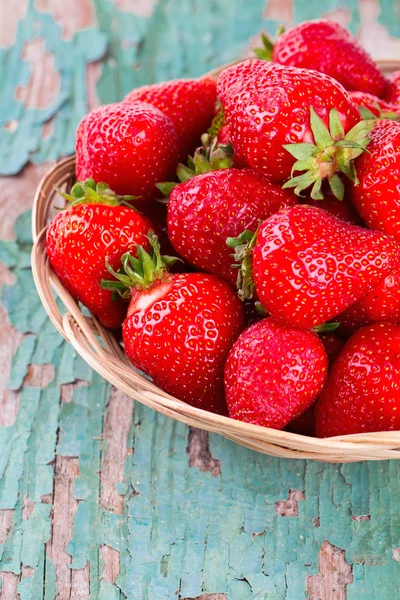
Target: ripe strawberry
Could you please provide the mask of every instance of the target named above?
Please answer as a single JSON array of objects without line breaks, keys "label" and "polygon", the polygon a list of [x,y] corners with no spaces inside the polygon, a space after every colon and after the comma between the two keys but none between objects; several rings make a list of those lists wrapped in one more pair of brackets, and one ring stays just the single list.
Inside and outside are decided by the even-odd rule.
[{"label": "ripe strawberry", "polygon": [[400,241],[400,212],[399,191],[400,169],[400,123],[388,120],[379,120],[370,135],[371,141],[368,147],[368,152],[359,157],[356,162],[357,173],[359,184],[352,188],[351,197],[356,208],[363,220],[370,228],[379,230],[390,234]]},{"label": "ripe strawberry", "polygon": [[146,103],[119,103],[102,106],[92,111],[84,117],[78,127],[76,137],[76,171],[77,179],[82,180],[92,176],[96,181],[106,181],[118,194],[130,194],[136,196],[135,204],[143,204],[156,193],[155,183],[174,177],[177,161],[178,141],[172,122],[158,109]]},{"label": "ripe strawberry", "polygon": [[342,200],[337,199],[329,188],[323,188],[323,199],[315,200],[310,197],[305,197],[303,201],[306,204],[320,208],[325,210],[334,216],[346,222],[361,226],[363,224],[361,219],[354,207],[350,199],[350,194],[346,190],[346,184],[345,186],[345,194]]},{"label": "ripe strawberry", "polygon": [[384,92],[386,82],[384,77],[373,60],[361,46],[355,37],[339,23],[326,19],[303,22],[279,36],[273,49],[273,60],[283,65],[311,69],[327,74],[343,85],[346,89],[366,92],[381,97]]},{"label": "ripe strawberry", "polygon": [[312,186],[311,196],[315,199],[322,199],[321,186],[323,179],[327,179],[334,195],[342,200],[344,193],[344,186],[336,172],[341,171],[351,179],[356,179],[349,163],[363,152],[369,140],[367,135],[374,125],[372,121],[361,121],[360,113],[342,86],[326,75],[312,71],[283,66],[259,60],[248,60],[228,68],[221,73],[218,82],[218,92],[223,106],[226,122],[234,149],[253,169],[277,182],[285,182],[294,170],[306,172],[286,182],[285,187],[294,187],[297,194]]},{"label": "ripe strawberry", "polygon": [[344,346],[344,342],[336,333],[330,332],[332,333],[324,333],[320,334],[320,339],[324,346],[327,353],[328,359],[329,369],[331,369],[339,353]]},{"label": "ripe strawberry", "polygon": [[128,304],[121,299],[113,301],[111,292],[102,288],[99,283],[107,274],[106,259],[115,270],[120,267],[122,255],[131,249],[134,253],[137,243],[149,248],[147,236],[149,231],[153,227],[151,222],[130,207],[122,205],[119,198],[103,182],[96,185],[93,179],[74,185],[70,196],[63,194],[72,204],[53,218],[48,227],[46,237],[46,247],[50,263],[61,282],[70,293],[96,315],[104,326],[114,328],[120,327],[126,315]]},{"label": "ripe strawberry", "polygon": [[397,105],[400,105],[400,71],[397,71],[389,75],[384,95],[383,96],[386,102]]},{"label": "ripe strawberry", "polygon": [[348,92],[352,100],[358,107],[363,118],[386,118],[394,120],[400,120],[400,107],[385,101],[371,94],[363,92]]},{"label": "ripe strawberry", "polygon": [[[285,429],[290,432],[308,436],[315,437],[316,433],[315,418],[315,403],[303,413],[288,424]],[[327,353],[329,370],[331,369],[336,359],[344,344],[344,341],[339,336],[334,333],[328,333],[320,335],[320,339],[324,346]]]},{"label": "ripe strawberry", "polygon": [[311,405],[321,390],[327,375],[327,355],[321,342],[314,332],[295,329],[278,323],[271,318],[267,318],[253,325],[242,333],[229,354],[225,369],[225,391],[230,416],[239,420],[277,429],[281,429]]},{"label": "ripe strawberry", "polygon": [[[253,275],[256,293],[265,310],[279,321],[295,327],[307,328],[320,325],[333,318],[374,288],[394,267],[400,257],[399,246],[395,241],[381,233],[360,228],[337,219],[322,209],[301,205],[276,213],[261,224],[257,236],[253,236],[247,247],[237,245],[236,259],[242,259],[243,279],[240,292],[242,298],[251,297],[254,290],[250,277],[251,246],[254,246],[252,258]],[[240,237],[246,239],[247,232]]]},{"label": "ripe strawberry", "polygon": [[340,323],[340,332],[348,336],[355,332],[359,328],[377,321],[389,321],[393,323],[400,323],[400,262],[398,262],[386,277],[370,292],[339,315],[337,319]]},{"label": "ripe strawberry", "polygon": [[153,235],[148,235],[154,252],[151,258],[141,247],[137,249],[138,261],[126,254],[123,259],[123,269],[119,273],[111,272],[120,281],[102,282],[108,289],[115,289],[125,297],[131,298],[127,317],[123,325],[123,336],[125,352],[135,366],[153,378],[154,383],[170,394],[194,406],[215,412],[226,412],[223,390],[223,371],[226,358],[231,347],[244,327],[244,316],[242,304],[228,284],[211,275],[195,273],[183,274],[169,274],[166,268],[171,262],[171,257],[161,257],[157,238]]},{"label": "ripe strawberry", "polygon": [[400,396],[398,375],[400,367],[400,326],[385,322],[372,324],[357,331],[345,345],[333,367],[323,391],[316,405],[316,431],[318,437],[325,437],[377,431],[400,430]]},{"label": "ripe strawberry", "polygon": [[248,169],[241,170],[230,168],[208,172],[198,175],[175,187],[171,194],[168,205],[168,231],[173,247],[185,260],[201,269],[218,275],[235,285],[238,271],[233,267],[232,251],[226,244],[227,237],[237,237],[243,230],[250,229],[255,230],[259,222],[284,207],[294,205],[297,201],[292,193],[282,189],[256,173]]},{"label": "ripe strawberry", "polygon": [[301,435],[312,437],[316,437],[315,414],[315,402],[308,409],[297,417],[286,426],[284,430]]},{"label": "ripe strawberry", "polygon": [[159,109],[171,119],[179,139],[179,160],[186,162],[188,155],[193,153],[196,147],[200,145],[200,139],[211,123],[215,113],[216,93],[216,84],[213,79],[206,77],[199,79],[179,79],[141,87],[133,90],[125,97],[124,102],[131,102],[142,101],[151,104]]}]

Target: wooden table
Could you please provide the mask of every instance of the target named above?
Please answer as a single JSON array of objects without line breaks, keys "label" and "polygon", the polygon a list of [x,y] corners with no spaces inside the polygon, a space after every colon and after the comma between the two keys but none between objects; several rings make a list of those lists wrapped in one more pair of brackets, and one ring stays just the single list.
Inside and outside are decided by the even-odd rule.
[{"label": "wooden table", "polygon": [[377,58],[400,55],[400,1],[392,0],[348,0],[342,8],[335,1],[265,0],[56,0],[3,0],[0,6],[1,100],[0,168],[2,176],[0,198],[0,279],[3,294],[0,309],[0,575],[3,600],[43,600],[161,600],[170,599],[225,600],[312,600],[394,600],[400,597],[400,462],[364,463],[344,466],[269,458],[246,450],[218,436],[191,429],[150,411],[112,388],[94,373],[59,336],[45,315],[35,291],[29,266],[31,240],[29,211],[35,187],[53,159],[73,151],[75,126],[86,111],[99,104],[120,99],[132,88],[150,81],[200,74],[243,53],[262,27],[272,32],[278,22],[290,23],[326,13],[351,27]]}]

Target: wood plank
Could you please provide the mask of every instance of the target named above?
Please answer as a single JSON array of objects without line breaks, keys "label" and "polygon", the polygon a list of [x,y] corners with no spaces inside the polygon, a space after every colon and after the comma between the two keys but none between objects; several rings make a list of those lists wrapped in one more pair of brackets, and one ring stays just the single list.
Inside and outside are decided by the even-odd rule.
[{"label": "wood plank", "polygon": [[[0,557],[1,600],[39,599],[45,578],[44,600],[86,600],[90,594],[100,600],[159,600],[164,597],[185,600],[249,600],[265,598],[302,598],[307,591],[310,600],[391,599],[397,596],[400,572],[399,467],[394,462],[341,466],[270,459],[247,451],[217,436],[187,428],[138,405],[133,416],[133,401],[97,379],[44,319],[29,272],[29,222],[23,214],[31,205],[32,192],[48,165],[28,165],[19,176],[2,178],[0,196],[0,284],[4,285],[0,319],[0,502]],[[277,20],[288,24],[312,13],[313,17],[323,13],[320,3],[295,0],[199,3],[192,0],[151,2],[116,0],[114,8],[107,0],[74,1],[72,10],[65,11],[60,0],[37,0],[28,11],[28,0],[20,0],[0,20],[0,41],[5,78],[1,81],[9,114],[0,143],[1,169],[10,174],[17,171],[32,157],[35,161],[52,160],[73,149],[73,130],[86,108],[121,98],[132,86],[167,77],[199,74],[240,54],[263,24],[272,32]],[[360,0],[358,14],[355,8],[329,4],[329,16],[357,28],[359,37],[376,57],[399,52],[399,40],[394,37],[394,24],[385,17],[396,7],[387,0]],[[98,62],[109,46],[107,61]]]}]

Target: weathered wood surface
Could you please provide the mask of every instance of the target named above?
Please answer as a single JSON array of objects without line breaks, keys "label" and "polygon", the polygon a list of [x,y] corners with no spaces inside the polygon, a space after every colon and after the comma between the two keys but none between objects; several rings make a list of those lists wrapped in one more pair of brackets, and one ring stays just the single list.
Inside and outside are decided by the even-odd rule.
[{"label": "weathered wood surface", "polygon": [[88,108],[120,98],[137,84],[184,75],[197,75],[246,51],[261,27],[273,31],[277,22],[291,23],[327,13],[352,28],[376,57],[400,56],[400,0],[319,1],[265,0],[17,0],[0,2],[0,170],[3,175],[0,192],[0,282],[3,288],[0,309],[0,572],[1,600],[163,600],[168,598],[206,600],[361,600],[393,600],[400,597],[400,462],[366,463],[342,466],[274,459],[255,454],[216,436],[192,430],[155,413],[114,390],[89,369],[51,326],[37,298],[29,268],[30,235],[29,210],[35,186],[51,161],[72,151],[75,125]]}]

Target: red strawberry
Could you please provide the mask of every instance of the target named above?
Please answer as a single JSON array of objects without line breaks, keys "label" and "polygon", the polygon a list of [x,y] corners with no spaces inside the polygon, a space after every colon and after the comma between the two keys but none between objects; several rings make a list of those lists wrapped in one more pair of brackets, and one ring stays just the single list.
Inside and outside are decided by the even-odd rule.
[{"label": "red strawberry", "polygon": [[78,127],[76,137],[76,176],[82,180],[92,176],[96,181],[106,181],[118,194],[129,194],[140,197],[135,203],[143,204],[156,193],[155,183],[174,177],[177,162],[178,141],[172,122],[158,109],[148,104],[138,102],[133,104],[119,103],[102,106],[94,110],[84,117]]},{"label": "red strawberry", "polygon": [[305,197],[303,201],[304,203],[318,208],[322,208],[334,216],[346,222],[361,226],[363,224],[361,219],[350,200],[349,193],[345,191],[345,194],[342,200],[337,199],[329,188],[325,188],[323,191],[323,199],[314,200],[310,197]]},{"label": "red strawberry", "polygon": [[225,69],[218,80],[218,90],[234,150],[256,171],[278,182],[286,181],[293,171],[306,171],[303,175],[294,178],[284,185],[296,188],[296,193],[313,186],[311,194],[314,199],[322,199],[321,186],[323,179],[327,178],[334,194],[341,199],[344,193],[343,184],[336,173],[341,170],[350,178],[355,179],[348,163],[361,153],[368,143],[367,133],[373,128],[373,121],[361,121],[360,113],[342,86],[326,75],[312,71],[283,66],[259,60],[249,60]]},{"label": "red strawberry", "polygon": [[374,288],[393,268],[400,258],[399,246],[395,241],[381,233],[360,228],[337,219],[322,209],[301,205],[274,214],[261,224],[256,239],[251,240],[248,249],[238,246],[237,259],[243,259],[242,269],[244,276],[240,292],[242,297],[251,297],[253,290],[248,276],[252,245],[254,245],[252,260],[255,290],[261,303],[268,313],[281,322],[295,327],[308,328],[322,324],[334,317]]},{"label": "red strawberry", "polygon": [[327,356],[322,344],[315,332],[299,330],[282,325],[269,318],[256,323],[242,333],[229,354],[225,369],[225,391],[230,417],[244,421],[277,429],[281,429],[311,405],[321,390],[327,374]]},{"label": "red strawberry", "polygon": [[397,105],[400,105],[400,71],[397,71],[389,75],[384,95],[384,99],[389,103]]},{"label": "red strawberry", "polygon": [[242,303],[228,284],[211,275],[195,273],[183,274],[169,274],[165,267],[171,262],[170,257],[161,257],[157,237],[149,235],[154,252],[152,258],[142,248],[138,249],[138,260],[134,260],[127,254],[124,258],[124,273],[113,273],[120,282],[103,282],[109,289],[116,289],[126,297],[131,296],[128,315],[123,325],[123,336],[125,352],[135,367],[152,377],[154,382],[165,391],[194,406],[216,412],[226,412],[223,390],[223,373],[225,361],[229,351],[244,326],[244,316]]},{"label": "red strawberry", "polygon": [[118,198],[104,183],[97,184],[92,180],[76,184],[71,192],[71,196],[63,195],[73,203],[53,218],[48,227],[46,237],[46,247],[51,265],[63,285],[73,296],[93,312],[104,326],[114,328],[120,327],[127,313],[128,304],[121,299],[113,301],[111,292],[102,288],[99,283],[107,274],[106,259],[115,271],[120,267],[122,254],[135,249],[137,243],[149,247],[147,236],[149,231],[153,227],[150,221],[128,206],[122,206]]},{"label": "red strawberry", "polygon": [[285,428],[289,432],[311,437],[316,437],[315,414],[315,403],[305,411],[288,424]]},{"label": "red strawberry", "polygon": [[273,50],[273,60],[283,65],[311,69],[327,74],[336,80],[349,90],[356,90],[370,93],[379,97],[383,95],[386,83],[384,77],[373,60],[361,46],[355,37],[339,23],[325,19],[303,22],[279,36]]},{"label": "red strawberry", "polygon": [[179,139],[179,160],[186,162],[187,156],[193,152],[200,143],[201,136],[210,125],[215,114],[216,92],[216,84],[213,79],[207,77],[199,79],[181,79],[145,86],[135,89],[126,96],[124,102],[131,102],[142,101],[151,104],[159,109],[170,118],[173,123]]},{"label": "red strawberry", "polygon": [[377,229],[392,235],[400,242],[400,191],[399,187],[400,175],[400,123],[388,120],[379,120],[370,135],[371,141],[368,147],[368,152],[359,157],[356,162],[356,166],[359,185],[353,186],[351,195],[353,203],[364,221],[370,228]]},{"label": "red strawberry", "polygon": [[386,118],[396,120],[400,120],[400,107],[385,101],[371,94],[363,92],[349,92],[350,97],[357,106],[362,114],[363,118],[372,118],[376,117],[381,118]]},{"label": "red strawberry", "polygon": [[339,315],[337,319],[340,323],[340,332],[349,335],[355,332],[359,328],[374,322],[386,320],[395,323],[400,323],[400,262],[398,262],[386,277],[375,288],[356,303],[352,305]]},{"label": "red strawberry", "polygon": [[370,325],[357,331],[345,345],[335,363],[316,406],[316,431],[318,437],[325,437],[377,431],[400,430],[400,390],[399,385],[400,353],[400,326],[384,322]]},{"label": "red strawberry", "polygon": [[339,353],[344,346],[344,342],[337,334],[333,333],[324,333],[320,334],[320,338],[325,348],[328,357],[329,369],[331,369]]},{"label": "red strawberry", "polygon": [[[285,430],[295,433],[308,436],[315,437],[316,433],[315,418],[315,404],[314,404],[303,413],[288,424]],[[339,336],[334,333],[328,333],[320,335],[320,339],[324,346],[327,353],[329,370],[331,369],[338,355],[344,344],[343,340]]]},{"label": "red strawberry", "polygon": [[237,277],[237,269],[233,268],[232,250],[226,245],[227,237],[236,237],[245,229],[255,230],[260,222],[283,207],[294,205],[296,201],[293,194],[268,181],[263,177],[248,169],[241,170],[230,168],[213,171],[198,175],[175,187],[172,191],[168,205],[168,230],[170,239],[176,251],[190,263],[201,269],[218,275],[235,285]]}]

